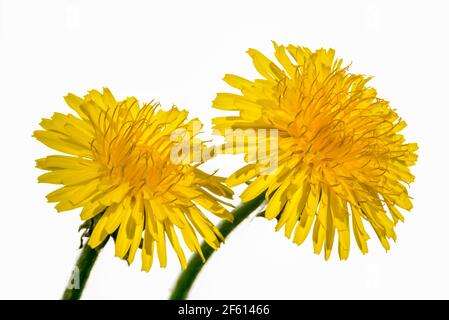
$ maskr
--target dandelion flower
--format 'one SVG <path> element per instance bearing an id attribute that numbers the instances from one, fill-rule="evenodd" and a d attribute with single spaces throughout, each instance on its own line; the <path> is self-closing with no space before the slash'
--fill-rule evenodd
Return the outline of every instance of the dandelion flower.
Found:
<path id="1" fill-rule="evenodd" d="M 109 90 L 105 88 L 102 93 L 94 90 L 82 98 L 69 93 L 65 98 L 67 103 L 78 115 L 56 113 L 49 119 L 43 119 L 40 125 L 45 130 L 35 131 L 34 137 L 49 147 L 67 155 L 54 155 L 37 160 L 37 168 L 49 171 L 39 177 L 39 182 L 64 185 L 47 196 L 48 202 L 55 202 L 58 212 L 81 208 L 81 220 L 97 219 L 88 243 L 93 248 L 100 246 L 109 234 L 115 236 L 115 255 L 131 263 L 134 259 L 137 249 L 141 247 L 142 269 L 147 271 L 151 268 L 153 257 L 156 251 L 161 268 L 166 266 L 166 235 L 179 258 L 182 267 L 186 267 L 186 260 L 178 235 L 183 237 L 186 247 L 202 256 L 197 233 L 213 248 L 218 248 L 221 236 L 218 230 L 202 212 L 198 206 L 206 209 L 221 218 L 231 220 L 232 216 L 217 197 L 232 197 L 232 191 L 224 185 L 224 179 L 205 173 L 198 168 L 199 163 L 188 161 L 175 162 L 171 160 L 171 152 L 177 141 L 172 141 L 171 134 L 178 129 L 191 134 L 187 142 L 189 146 L 200 142 L 192 130 L 195 119 L 186 122 L 188 112 L 173 107 L 167 111 L 161 110 L 156 102 L 142 105 L 133 97 L 117 102 Z"/>
<path id="2" fill-rule="evenodd" d="M 267 203 L 265 215 L 268 219 L 277 218 L 276 230 L 284 229 L 285 235 L 299 245 L 312 233 L 314 252 L 318 254 L 324 249 L 326 261 L 330 256 L 335 236 L 338 233 L 338 250 L 340 259 L 347 259 L 350 248 L 350 233 L 351 225 L 357 245 L 364 254 L 368 252 L 367 241 L 369 237 L 365 227 L 369 223 L 386 251 L 390 248 L 389 239 L 396 240 L 395 224 L 404 218 L 398 208 L 412 210 L 412 203 L 404 186 L 415 180 L 409 169 L 417 160 L 417 143 L 407 143 L 400 131 L 407 125 L 389 105 L 388 101 L 379 98 L 375 89 L 366 85 L 370 78 L 363 75 L 348 73 L 348 67 L 342 67 L 342 60 L 335 58 L 333 49 L 320 49 L 314 52 L 307 48 L 292 45 L 280 46 L 274 43 L 275 54 L 278 64 L 271 61 L 259 51 L 252 49 L 248 51 L 255 67 L 262 78 L 251 81 L 235 75 L 226 75 L 224 81 L 241 92 L 237 93 L 219 93 L 213 103 L 216 109 L 237 111 L 238 115 L 214 119 L 214 126 L 222 135 L 226 129 L 278 129 L 278 168 L 268 174 L 262 174 L 260 158 L 251 162 L 230 176 L 227 180 L 229 187 L 250 181 L 249 185 L 240 198 L 245 202 L 264 192 Z M 247 157 L 251 150 L 246 146 L 245 151 Z"/>

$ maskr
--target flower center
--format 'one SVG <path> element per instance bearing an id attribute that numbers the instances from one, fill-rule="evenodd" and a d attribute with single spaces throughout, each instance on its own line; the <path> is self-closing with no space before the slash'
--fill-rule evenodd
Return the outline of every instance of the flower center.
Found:
<path id="1" fill-rule="evenodd" d="M 169 160 L 170 139 L 161 134 L 162 126 L 151 119 L 155 108 L 150 105 L 146 105 L 138 112 L 138 116 L 130 114 L 130 110 L 123 105 L 119 105 L 112 111 L 103 111 L 100 115 L 99 124 L 96 128 L 96 137 L 92 144 L 92 149 L 94 156 L 104 167 L 104 175 L 111 179 L 115 184 L 128 183 L 133 192 L 138 192 L 143 189 L 151 193 L 166 190 L 173 182 L 173 178 L 178 174 L 178 168 Z"/>

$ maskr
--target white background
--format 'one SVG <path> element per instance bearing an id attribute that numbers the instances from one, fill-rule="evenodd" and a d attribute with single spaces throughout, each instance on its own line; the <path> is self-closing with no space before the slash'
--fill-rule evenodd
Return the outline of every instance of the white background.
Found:
<path id="1" fill-rule="evenodd" d="M 77 255 L 79 217 L 76 212 L 57 214 L 52 205 L 46 203 L 45 196 L 54 187 L 37 183 L 36 178 L 41 172 L 34 168 L 34 159 L 53 153 L 31 137 L 42 117 L 48 117 L 54 112 L 70 112 L 62 98 L 68 91 L 82 96 L 89 89 L 109 86 L 118 99 L 133 95 L 143 101 L 158 99 L 167 107 L 173 103 L 188 109 L 206 123 L 221 112 L 209 108 L 216 92 L 228 89 L 221 79 L 226 72 L 254 78 L 255 72 L 245 51 L 250 47 L 258 48 L 272 57 L 271 39 L 283 44 L 291 43 L 312 48 L 333 47 L 346 63 L 352 62 L 352 71 L 376 76 L 372 83 L 408 123 L 406 138 L 419 143 L 419 162 L 412 172 L 418 177 L 410 190 L 415 208 L 397 228 L 398 240 L 387 254 L 374 236 L 369 243 L 369 254 L 362 256 L 353 241 L 349 261 L 339 262 L 336 250 L 329 262 L 313 254 L 310 238 L 299 248 L 274 230 L 274 223 L 258 218 L 241 226 L 207 264 L 191 292 L 191 298 L 207 299 L 224 298 L 310 299 L 316 298 L 448 298 L 449 282 L 448 141 L 447 127 L 449 112 L 448 92 L 449 56 L 448 33 L 448 1 L 157 1 L 10 1 L 0 0 L 0 166 L 1 170 L 0 195 L 0 298 L 59 298 Z M 162 299 L 167 297 L 180 269 L 175 255 L 170 252 L 167 270 L 155 265 L 149 274 L 140 272 L 140 258 L 131 267 L 113 256 L 113 247 L 109 242 L 92 273 L 83 298 Z M 227 174 L 241 165 L 241 157 L 215 159 L 209 167 L 223 167 L 221 174 Z"/>

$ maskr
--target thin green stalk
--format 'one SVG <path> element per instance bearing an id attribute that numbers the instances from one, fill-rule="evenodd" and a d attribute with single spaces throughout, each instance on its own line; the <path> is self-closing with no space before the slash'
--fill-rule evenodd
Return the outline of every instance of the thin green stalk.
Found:
<path id="1" fill-rule="evenodd" d="M 93 249 L 86 243 L 83 248 L 72 272 L 71 278 L 62 296 L 62 300 L 79 300 L 85 287 L 91 271 L 97 259 L 99 253 L 103 245 L 95 249 Z"/>
<path id="2" fill-rule="evenodd" d="M 185 270 L 183 270 L 178 278 L 174 289 L 170 297 L 170 300 L 182 300 L 186 299 L 191 288 L 195 280 L 205 264 L 210 258 L 214 251 L 207 243 L 203 242 L 201 248 L 203 254 L 206 261 L 203 263 L 201 257 L 196 253 L 192 256 Z M 264 194 L 261 194 L 256 198 L 248 202 L 244 203 L 233 211 L 234 218 L 234 222 L 223 221 L 217 226 L 224 238 L 225 238 L 243 221 L 255 210 L 261 205 L 264 200 Z"/>

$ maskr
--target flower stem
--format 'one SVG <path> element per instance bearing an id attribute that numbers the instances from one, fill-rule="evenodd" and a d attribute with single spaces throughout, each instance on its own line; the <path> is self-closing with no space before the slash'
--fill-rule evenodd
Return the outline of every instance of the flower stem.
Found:
<path id="1" fill-rule="evenodd" d="M 71 278 L 62 296 L 62 300 L 79 300 L 85 287 L 91 271 L 97 259 L 99 253 L 103 245 L 93 249 L 86 243 L 83 248 L 72 272 Z"/>
<path id="2" fill-rule="evenodd" d="M 182 271 L 177 281 L 174 289 L 169 299 L 172 300 L 182 300 L 186 299 L 191 288 L 195 280 L 205 264 L 210 258 L 214 251 L 207 243 L 203 242 L 201 246 L 201 249 L 205 259 L 204 263 L 199 255 L 196 253 L 192 256 L 185 270 Z M 223 221 L 217 226 L 219 230 L 225 239 L 231 232 L 255 210 L 264 202 L 264 194 L 261 194 L 256 198 L 248 202 L 242 204 L 233 211 L 234 220 L 233 222 Z"/>

